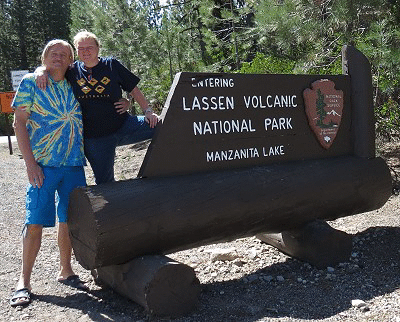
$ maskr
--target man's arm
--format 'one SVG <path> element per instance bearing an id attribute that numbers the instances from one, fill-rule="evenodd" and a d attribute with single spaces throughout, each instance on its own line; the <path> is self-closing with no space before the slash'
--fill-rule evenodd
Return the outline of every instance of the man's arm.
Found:
<path id="1" fill-rule="evenodd" d="M 152 129 L 155 127 L 158 121 L 158 117 L 152 110 L 149 106 L 147 101 L 143 94 L 139 89 L 137 86 L 130 92 L 130 94 L 133 98 L 139 105 L 143 111 L 144 114 L 146 119 L 146 123 L 147 121 Z"/>
<path id="2" fill-rule="evenodd" d="M 44 176 L 43 172 L 41 168 L 37 163 L 33 155 L 28 132 L 26 126 L 27 122 L 29 118 L 29 114 L 21 107 L 16 107 L 15 110 L 13 127 L 17 138 L 18 145 L 26 165 L 28 177 L 29 181 L 32 186 L 40 188 L 43 184 Z"/>
<path id="3" fill-rule="evenodd" d="M 36 83 L 39 89 L 44 90 L 45 90 L 48 82 L 48 74 L 45 66 L 38 66 L 34 72 L 35 78 Z"/>

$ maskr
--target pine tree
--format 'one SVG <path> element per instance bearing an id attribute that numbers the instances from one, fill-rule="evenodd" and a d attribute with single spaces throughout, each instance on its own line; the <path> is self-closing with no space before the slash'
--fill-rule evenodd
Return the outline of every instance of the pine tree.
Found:
<path id="1" fill-rule="evenodd" d="M 12 32 L 10 10 L 10 5 L 9 1 L 1 0 L 0 3 L 0 23 L 2 27 L 0 30 L 0 91 L 8 91 L 12 90 L 11 83 L 11 79 L 10 72 L 13 67 L 13 58 L 15 54 L 15 48 L 13 44 L 12 37 L 13 37 Z"/>
<path id="2" fill-rule="evenodd" d="M 324 96 L 319 88 L 317 91 L 317 93 L 316 108 L 319 118 L 316 123 L 319 126 L 323 127 L 324 125 L 324 123 L 323 122 L 327 114 L 326 109 L 325 111 L 326 104 L 324 101 Z"/>
<path id="3" fill-rule="evenodd" d="M 341 50 L 344 45 L 354 45 L 364 53 L 370 60 L 372 67 L 374 86 L 374 99 L 377 118 L 377 129 L 383 133 L 396 129 L 400 130 L 399 95 L 400 75 L 399 71 L 400 61 L 399 42 L 400 30 L 398 26 L 400 19 L 399 5 L 397 0 L 288 0 L 260 0 L 256 8 L 256 14 L 257 28 L 261 37 L 260 50 L 264 54 L 296 61 L 294 72 L 299 73 L 341 74 Z"/>
<path id="4" fill-rule="evenodd" d="M 0 32 L 1 52 L 1 60 L 8 74 L 11 70 L 24 69 L 33 70 L 36 66 L 40 64 L 40 54 L 46 42 L 51 39 L 56 38 L 68 39 L 69 35 L 69 13 L 68 8 L 69 0 L 4 0 L 1 1 L 2 25 L 2 32 Z"/>
<path id="5" fill-rule="evenodd" d="M 214 64 L 215 69 L 221 71 L 229 71 L 238 70 L 243 62 L 250 60 L 255 56 L 256 48 L 256 41 L 257 37 L 254 32 L 253 25 L 253 20 L 254 12 L 250 1 L 218 0 L 202 1 L 199 7 L 199 11 L 203 27 L 204 39 L 206 46 L 208 61 L 207 59 L 206 64 Z"/>

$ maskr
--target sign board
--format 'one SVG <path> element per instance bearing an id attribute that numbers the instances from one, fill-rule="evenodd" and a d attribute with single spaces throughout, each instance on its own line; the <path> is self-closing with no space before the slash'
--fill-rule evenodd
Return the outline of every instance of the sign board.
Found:
<path id="1" fill-rule="evenodd" d="M 25 74 L 29 73 L 29 70 L 17 70 L 15 71 L 11 71 L 11 75 L 13 90 L 16 91 L 17 91 L 19 85 L 22 79 Z"/>
<path id="2" fill-rule="evenodd" d="M 4 93 L 0 93 L 0 102 L 1 112 L 4 113 L 12 113 L 14 112 L 12 108 L 11 107 L 12 102 L 15 95 L 15 92 L 2 92 Z"/>
<path id="3" fill-rule="evenodd" d="M 312 75 L 220 74 L 178 73 L 175 78 L 161 116 L 161 120 L 138 175 L 148 177 L 163 176 L 246 167 L 299 160 L 334 157 L 353 154 L 353 141 L 351 124 L 350 79 L 349 75 L 327 76 Z M 305 100 L 311 101 L 311 108 L 319 108 L 316 113 L 322 113 L 322 108 L 340 104 L 342 109 L 339 122 L 326 124 L 321 121 L 327 115 L 322 115 L 318 121 L 319 127 L 330 127 L 334 136 L 323 135 L 321 140 L 312 125 L 314 121 L 307 116 Z M 329 89 L 318 92 L 318 81 L 328 85 Z M 332 108 L 323 113 L 339 113 Z M 329 145 L 321 144 L 328 139 Z"/>

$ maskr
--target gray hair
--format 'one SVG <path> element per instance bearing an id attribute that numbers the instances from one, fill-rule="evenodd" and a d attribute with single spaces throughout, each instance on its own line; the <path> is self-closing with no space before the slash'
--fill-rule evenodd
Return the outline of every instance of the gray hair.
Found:
<path id="1" fill-rule="evenodd" d="M 70 57 L 69 57 L 72 63 L 74 60 L 74 51 L 72 46 L 71 45 L 71 44 L 64 40 L 60 39 L 55 39 L 48 42 L 43 50 L 41 57 L 41 61 L 44 66 L 44 61 L 47 56 L 49 52 L 52 47 L 58 44 L 60 44 L 68 48 L 69 48 L 70 53 Z"/>

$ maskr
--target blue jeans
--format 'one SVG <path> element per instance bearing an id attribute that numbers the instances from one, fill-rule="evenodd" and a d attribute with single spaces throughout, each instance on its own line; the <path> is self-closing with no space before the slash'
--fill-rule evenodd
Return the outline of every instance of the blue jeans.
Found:
<path id="1" fill-rule="evenodd" d="M 146 122 L 144 116 L 135 116 L 129 115 L 129 116 L 121 128 L 116 132 L 111 135 L 97 138 L 85 138 L 84 144 L 85 154 L 92 168 L 95 178 L 96 184 L 99 184 L 114 181 L 114 163 L 116 147 L 135 143 L 152 138 L 155 128 L 150 128 L 149 124 Z"/>

